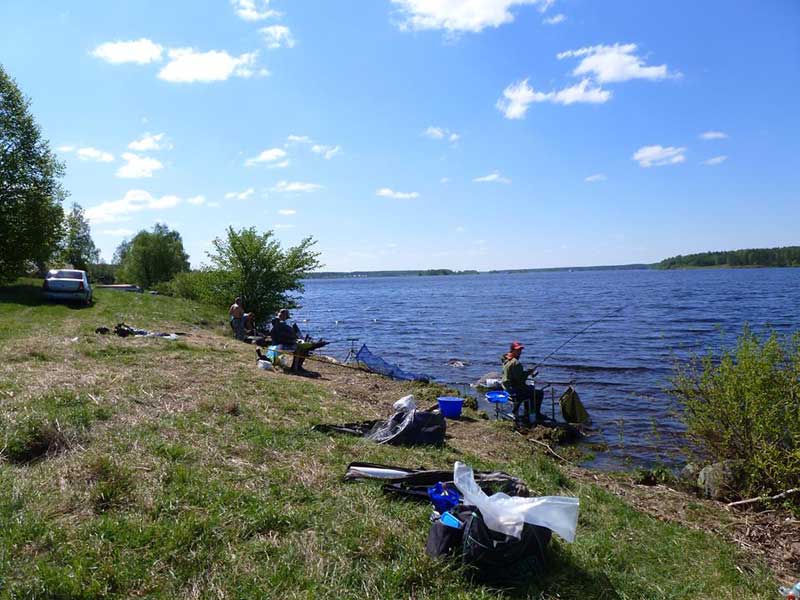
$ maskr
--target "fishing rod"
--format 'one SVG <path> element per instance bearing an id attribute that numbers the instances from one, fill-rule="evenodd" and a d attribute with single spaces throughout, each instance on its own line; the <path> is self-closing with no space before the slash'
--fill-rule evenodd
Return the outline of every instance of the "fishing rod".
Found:
<path id="1" fill-rule="evenodd" d="M 535 369 L 543 365 L 548 360 L 573 340 L 590 329 L 590 328 L 617 313 L 630 305 L 624 304 L 594 321 L 572 336 L 564 342 L 533 367 Z"/>

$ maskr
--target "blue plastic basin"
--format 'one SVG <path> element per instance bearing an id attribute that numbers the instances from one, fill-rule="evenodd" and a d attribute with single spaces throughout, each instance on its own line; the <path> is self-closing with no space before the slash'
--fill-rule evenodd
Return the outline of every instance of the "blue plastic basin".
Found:
<path id="1" fill-rule="evenodd" d="M 497 404 L 509 402 L 510 396 L 508 392 L 504 391 L 490 391 L 485 394 L 485 398 L 488 402 Z"/>
<path id="2" fill-rule="evenodd" d="M 438 397 L 437 399 L 440 411 L 445 418 L 457 418 L 461 415 L 464 399 L 457 397 Z"/>

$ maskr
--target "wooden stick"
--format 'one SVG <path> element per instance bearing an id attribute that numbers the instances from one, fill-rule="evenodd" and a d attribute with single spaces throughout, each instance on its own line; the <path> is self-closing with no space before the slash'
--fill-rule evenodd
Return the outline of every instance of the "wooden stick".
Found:
<path id="1" fill-rule="evenodd" d="M 545 443 L 531 438 L 527 438 L 529 441 L 544 447 L 550 453 L 557 458 L 569 464 L 573 464 L 572 463 L 555 452 L 549 445 Z"/>
<path id="2" fill-rule="evenodd" d="M 800 488 L 793 488 L 773 496 L 765 496 L 752 498 L 728 503 L 726 507 L 730 508 L 731 507 L 745 505 L 763 501 L 773 501 L 782 499 L 792 494 L 800 492 Z"/>

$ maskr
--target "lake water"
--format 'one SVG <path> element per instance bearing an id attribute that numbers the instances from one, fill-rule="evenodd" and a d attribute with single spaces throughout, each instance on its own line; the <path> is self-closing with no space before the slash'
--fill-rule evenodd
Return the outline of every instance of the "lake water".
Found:
<path id="1" fill-rule="evenodd" d="M 781 333 L 800 330 L 800 269 L 739 269 L 735 270 L 545 272 L 433 277 L 404 277 L 308 280 L 301 307 L 294 315 L 306 333 L 335 340 L 325 352 L 343 359 L 350 346 L 349 337 L 367 344 L 373 352 L 409 371 L 426 373 L 442 383 L 470 384 L 489 371 L 500 371 L 500 357 L 513 339 L 524 343 L 523 364 L 531 366 L 585 326 L 616 309 L 623 308 L 572 341 L 540 368 L 539 381 L 575 382 L 578 391 L 599 431 L 593 439 L 608 444 L 608 450 L 597 454 L 595 466 L 612 468 L 625 464 L 680 463 L 681 427 L 674 415 L 675 407 L 664 392 L 675 361 L 692 353 L 732 346 L 746 322 L 759 334 L 773 328 Z M 450 366 L 451 358 L 465 363 L 461 368 Z M 542 410 L 550 412 L 549 392 Z"/>

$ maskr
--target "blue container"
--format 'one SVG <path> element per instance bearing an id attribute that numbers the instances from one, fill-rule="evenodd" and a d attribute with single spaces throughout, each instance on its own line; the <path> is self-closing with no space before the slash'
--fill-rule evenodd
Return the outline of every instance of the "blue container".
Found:
<path id="1" fill-rule="evenodd" d="M 496 404 L 500 404 L 508 402 L 510 399 L 510 394 L 505 391 L 490 391 L 485 394 L 485 398 L 488 402 Z"/>
<path id="2" fill-rule="evenodd" d="M 464 400 L 458 397 L 438 397 L 437 399 L 440 411 L 441 411 L 442 415 L 448 418 L 459 418 L 461 414 Z"/>

